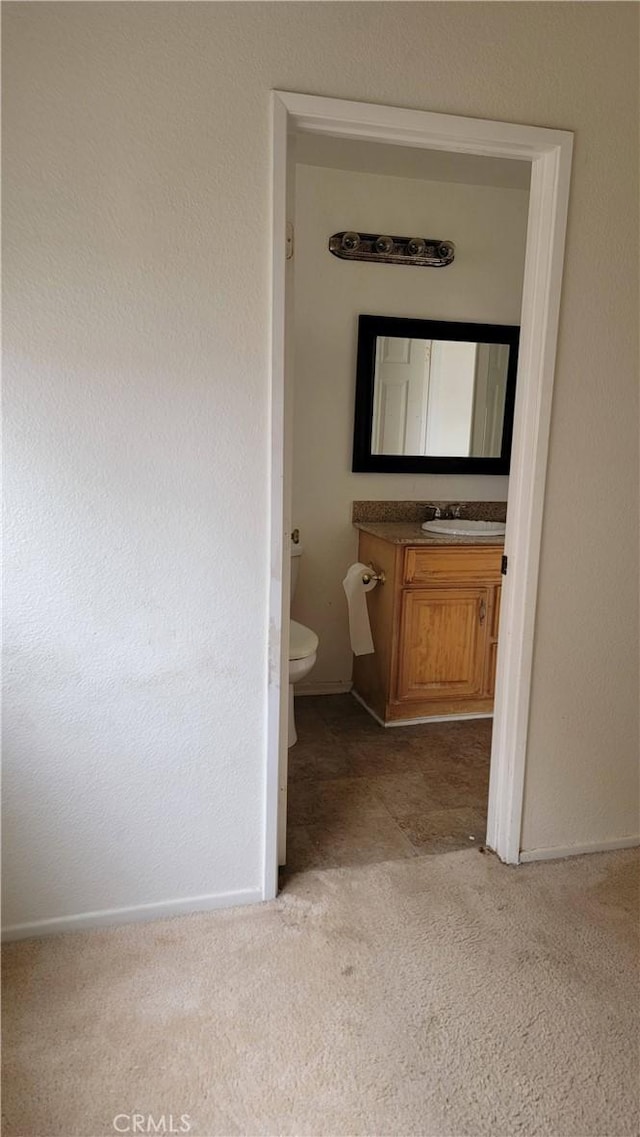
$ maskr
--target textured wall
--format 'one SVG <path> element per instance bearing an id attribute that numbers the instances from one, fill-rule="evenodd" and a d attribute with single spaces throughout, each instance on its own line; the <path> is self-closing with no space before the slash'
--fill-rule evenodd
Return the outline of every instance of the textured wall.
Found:
<path id="1" fill-rule="evenodd" d="M 529 191 L 383 176 L 299 165 L 296 178 L 294 429 L 293 523 L 301 529 L 304 551 L 293 613 L 320 635 L 318 661 L 305 685 L 313 691 L 350 685 L 353 658 L 349 642 L 347 612 L 341 581 L 348 565 L 357 558 L 357 535 L 351 524 L 351 503 L 354 499 L 459 500 L 506 500 L 508 479 L 504 477 L 366 474 L 351 472 L 358 313 L 519 324 Z M 340 261 L 326 251 L 329 234 L 345 228 L 446 237 L 456 241 L 456 259 L 446 270 L 412 269 Z"/>
<path id="2" fill-rule="evenodd" d="M 635 828 L 636 716 L 636 442 L 636 86 L 638 10 L 633 4 L 478 3 L 6 4 L 4 14 L 6 423 L 10 520 L 7 544 L 5 918 L 8 923 L 255 888 L 260 880 L 266 647 L 269 280 L 269 89 L 273 87 L 575 130 L 576 144 L 536 635 L 525 833 L 527 847 L 618 837 Z"/>

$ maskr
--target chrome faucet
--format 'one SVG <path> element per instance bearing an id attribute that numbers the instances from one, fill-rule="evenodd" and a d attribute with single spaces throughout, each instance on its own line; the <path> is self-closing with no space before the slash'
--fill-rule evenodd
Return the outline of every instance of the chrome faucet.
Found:
<path id="1" fill-rule="evenodd" d="M 438 506 L 429 506 L 429 516 L 426 520 L 449 519 L 459 519 L 461 516 L 461 505 L 456 503 L 442 507 Z"/>

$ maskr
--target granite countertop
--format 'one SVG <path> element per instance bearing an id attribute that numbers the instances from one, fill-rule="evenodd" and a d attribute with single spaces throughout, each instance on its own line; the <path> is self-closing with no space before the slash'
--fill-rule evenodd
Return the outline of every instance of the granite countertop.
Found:
<path id="1" fill-rule="evenodd" d="M 420 522 L 400 521 L 355 521 L 354 528 L 394 544 L 407 545 L 436 546 L 460 546 L 479 545 L 504 546 L 504 534 L 462 536 L 442 533 L 429 532 L 422 529 Z"/>
<path id="2" fill-rule="evenodd" d="M 504 546 L 504 534 L 462 536 L 444 533 L 432 533 L 421 529 L 421 523 L 432 515 L 434 508 L 441 508 L 446 517 L 454 506 L 461 520 L 482 520 L 502 522 L 506 521 L 506 502 L 450 501 L 353 501 L 352 506 L 352 524 L 359 530 L 395 544 L 406 545 L 442 546 L 459 545 L 463 546 L 476 545 Z"/>

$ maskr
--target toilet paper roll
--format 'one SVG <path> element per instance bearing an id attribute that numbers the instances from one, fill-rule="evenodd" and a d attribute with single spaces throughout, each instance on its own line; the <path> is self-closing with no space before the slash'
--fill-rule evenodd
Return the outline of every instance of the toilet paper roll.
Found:
<path id="1" fill-rule="evenodd" d="M 370 580 L 367 584 L 363 584 L 363 574 L 371 574 L 371 567 L 358 562 L 350 566 L 343 581 L 343 586 L 347 599 L 349 621 L 350 639 L 353 652 L 356 656 L 374 653 L 374 648 L 367 606 L 366 593 L 374 589 L 378 581 Z"/>

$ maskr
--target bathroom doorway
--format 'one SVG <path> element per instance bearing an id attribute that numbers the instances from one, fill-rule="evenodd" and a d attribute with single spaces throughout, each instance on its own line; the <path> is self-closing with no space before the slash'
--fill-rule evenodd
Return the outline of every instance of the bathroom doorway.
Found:
<path id="1" fill-rule="evenodd" d="M 291 674 L 298 742 L 288 750 L 286 872 L 418 856 L 483 845 L 486 835 L 495 659 L 508 476 L 477 474 L 478 465 L 499 465 L 504 436 L 511 426 L 528 215 L 530 164 L 460 155 L 454 170 L 448 154 L 300 135 L 296 139 L 293 266 Z M 439 267 L 333 257 L 328 246 L 333 233 L 356 228 L 394 234 L 428 234 L 448 242 L 452 263 Z M 446 555 L 453 569 L 429 589 L 406 582 L 412 555 L 424 559 L 427 580 L 433 559 Z M 349 566 L 372 565 L 385 577 L 362 586 L 362 569 L 350 569 L 352 617 L 363 623 L 353 644 L 343 581 Z M 452 526 L 452 535 L 422 530 L 422 521 Z M 433 464 L 441 471 L 449 455 L 456 470 L 450 473 L 424 471 Z M 368 380 L 374 379 L 373 399 L 366 400 Z M 481 537 L 458 535 L 477 526 Z"/>
<path id="2" fill-rule="evenodd" d="M 327 863 L 340 861 L 339 843 L 360 849 L 358 858 L 346 850 L 344 864 L 361 860 L 367 836 L 340 838 L 340 816 L 346 811 L 376 832 L 382 858 L 443 850 L 462 840 L 483 843 L 486 823 L 476 804 L 485 797 L 490 776 L 488 844 L 505 860 L 518 862 L 531 648 L 531 611 L 534 602 L 551 383 L 571 140 L 561 132 L 469 122 L 443 116 L 291 95 L 275 95 L 274 291 L 273 546 L 275 569 L 271 595 L 273 620 L 269 707 L 265 896 L 275 893 L 275 847 L 279 797 L 281 824 L 287 783 L 290 789 L 290 862 L 298 857 L 299 867 L 322 855 Z M 408 142 L 413 150 L 443 149 L 455 161 L 465 153 L 534 163 L 525 260 L 525 298 L 522 317 L 523 337 L 509 499 L 519 501 L 515 511 L 510 503 L 506 544 L 515 566 L 503 591 L 502 620 L 507 627 L 506 646 L 499 651 L 494 738 L 490 747 L 491 719 L 484 718 L 383 727 L 346 690 L 312 690 L 295 701 L 300 741 L 290 752 L 286 746 L 288 689 L 289 536 L 299 520 L 291 514 L 293 383 L 284 381 L 285 372 L 292 376 L 293 354 L 290 334 L 285 333 L 286 315 L 291 323 L 291 267 L 284 249 L 297 244 L 300 235 L 286 226 L 292 221 L 294 144 L 306 135 L 317 135 L 328 145 L 345 133 L 352 139 L 390 143 Z M 447 756 L 447 794 L 433 792 L 433 778 Z M 310 324 L 301 330 L 321 355 L 328 342 Z M 321 758 L 322 778 L 310 772 L 311 749 Z M 398 503 L 403 497 L 398 479 L 393 491 L 379 496 Z M 421 795 L 429 772 L 432 780 L 428 810 Z M 352 553 L 354 534 L 348 522 L 342 537 Z M 437 812 L 449 814 L 438 835 Z M 407 496 L 414 502 L 422 500 L 414 485 Z M 430 812 L 429 833 L 419 822 Z M 530 431 L 531 415 L 543 431 Z M 399 275 L 415 269 L 385 269 Z M 327 489 L 317 486 L 319 503 Z M 460 824 L 453 833 L 454 812 Z"/>

